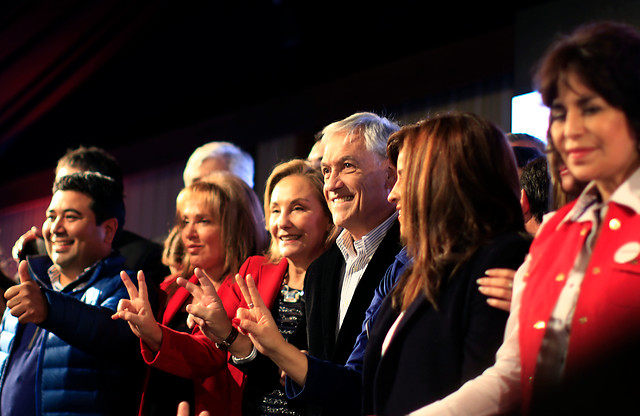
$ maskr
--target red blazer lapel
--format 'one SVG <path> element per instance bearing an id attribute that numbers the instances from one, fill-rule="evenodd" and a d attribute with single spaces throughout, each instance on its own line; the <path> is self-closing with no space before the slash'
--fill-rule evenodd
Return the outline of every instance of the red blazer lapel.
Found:
<path id="1" fill-rule="evenodd" d="M 173 295 L 169 299 L 162 317 L 162 324 L 166 326 L 181 308 L 184 303 L 189 299 L 191 295 L 185 288 L 179 287 Z M 190 282 L 195 284 L 199 284 L 198 278 L 194 274 L 189 280 Z"/>
<path id="2" fill-rule="evenodd" d="M 288 265 L 287 259 L 282 259 L 282 261 L 277 265 L 267 263 L 260 266 L 260 272 L 259 274 L 261 277 L 257 288 L 264 298 L 263 299 L 268 308 L 271 309 L 280 290 Z"/>

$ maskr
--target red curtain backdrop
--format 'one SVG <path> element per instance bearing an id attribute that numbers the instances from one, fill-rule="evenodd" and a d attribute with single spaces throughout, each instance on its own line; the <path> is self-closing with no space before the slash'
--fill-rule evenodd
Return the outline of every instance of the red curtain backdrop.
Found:
<path id="1" fill-rule="evenodd" d="M 43 115 L 94 73 L 131 40 L 145 28 L 159 9 L 161 2 L 128 0 L 10 0 L 0 5 L 0 156 L 23 129 Z"/>

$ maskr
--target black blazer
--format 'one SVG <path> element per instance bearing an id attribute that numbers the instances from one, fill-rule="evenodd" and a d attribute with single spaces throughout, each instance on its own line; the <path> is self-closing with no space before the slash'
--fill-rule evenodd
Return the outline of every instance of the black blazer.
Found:
<path id="1" fill-rule="evenodd" d="M 396 254 L 401 250 L 399 224 L 396 220 L 386 234 L 369 263 L 357 287 L 336 340 L 336 328 L 338 317 L 339 293 L 342 278 L 341 271 L 345 264 L 341 251 L 335 243 L 308 267 L 305 278 L 305 308 L 307 341 L 310 355 L 339 364 L 345 364 L 354 346 L 356 338 L 360 334 L 366 311 L 371 302 L 375 290 L 379 285 L 388 267 L 394 262 Z"/>
<path id="2" fill-rule="evenodd" d="M 365 414 L 388 415 L 403 415 L 444 397 L 458 389 L 464 382 L 478 375 L 495 362 L 495 354 L 502 342 L 508 313 L 488 306 L 486 297 L 479 292 L 476 280 L 484 275 L 485 270 L 496 267 L 517 269 L 521 264 L 528 250 L 531 239 L 521 234 L 501 235 L 478 250 L 468 262 L 458 270 L 442 288 L 438 311 L 434 309 L 424 295 L 416 299 L 407 309 L 386 351 L 385 355 L 381 357 L 381 348 L 388 331 L 400 313 L 392 309 L 389 295 L 384 301 L 374 324 L 365 354 L 363 374 L 363 405 Z"/>
<path id="3" fill-rule="evenodd" d="M 113 247 L 126 259 L 125 266 L 134 271 L 143 270 L 147 278 L 159 285 L 165 278 L 171 274 L 170 269 L 162 263 L 163 245 L 126 230 L 122 230 L 114 242 Z"/>

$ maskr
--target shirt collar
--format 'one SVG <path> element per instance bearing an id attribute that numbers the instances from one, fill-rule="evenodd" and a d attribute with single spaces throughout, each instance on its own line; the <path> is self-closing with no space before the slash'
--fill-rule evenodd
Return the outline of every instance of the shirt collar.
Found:
<path id="1" fill-rule="evenodd" d="M 56 291 L 61 291 L 67 286 L 63 286 L 61 282 L 61 272 L 55 264 L 52 264 L 47 271 L 52 287 Z M 89 266 L 85 268 L 81 274 L 77 276 L 76 280 L 68 284 L 70 285 L 74 284 L 83 278 L 86 274 L 97 266 L 103 259 L 102 259 Z M 75 289 L 80 289 L 86 286 L 87 282 L 84 282 L 77 285 Z"/>
<path id="2" fill-rule="evenodd" d="M 640 169 L 638 169 L 611 195 L 611 201 L 615 202 L 620 205 L 624 205 L 633 210 L 636 214 L 640 214 Z"/>
<path id="3" fill-rule="evenodd" d="M 353 236 L 344 228 L 336 240 L 336 243 L 342 253 L 346 261 L 351 257 L 354 257 L 361 253 L 371 255 L 377 248 L 388 231 L 391 227 L 398 216 L 398 212 L 394 210 L 394 213 L 379 225 L 369 232 L 358 241 L 354 241 Z"/>
<path id="4" fill-rule="evenodd" d="M 606 205 L 601 202 L 601 197 L 597 187 L 593 180 L 585 188 L 578 198 L 574 206 L 561 221 L 559 226 L 568 221 L 582 221 L 590 219 L 590 215 L 593 211 Z M 640 214 L 640 169 L 638 169 L 615 190 L 610 197 L 609 202 L 614 202 L 617 204 L 625 206 L 633 210 L 636 214 Z"/>

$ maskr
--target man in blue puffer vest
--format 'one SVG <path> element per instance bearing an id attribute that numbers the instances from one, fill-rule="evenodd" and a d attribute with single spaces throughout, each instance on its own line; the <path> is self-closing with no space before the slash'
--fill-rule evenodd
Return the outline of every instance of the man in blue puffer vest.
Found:
<path id="1" fill-rule="evenodd" d="M 124 321 L 111 319 L 119 300 L 129 296 L 119 276 L 125 260 L 112 250 L 112 242 L 125 216 L 122 186 L 111 178 L 95 172 L 83 172 L 61 177 L 54 183 L 53 194 L 43 227 L 43 234 L 48 256 L 31 256 L 19 264 L 20 283 L 6 291 L 8 312 L 4 314 L 0 332 L 0 416 L 61 415 L 137 415 L 144 372 L 138 340 Z"/>

